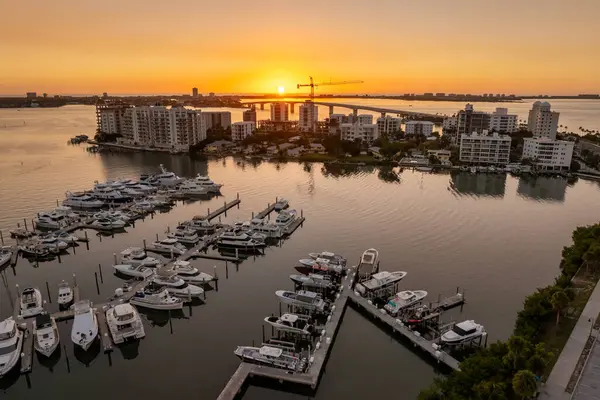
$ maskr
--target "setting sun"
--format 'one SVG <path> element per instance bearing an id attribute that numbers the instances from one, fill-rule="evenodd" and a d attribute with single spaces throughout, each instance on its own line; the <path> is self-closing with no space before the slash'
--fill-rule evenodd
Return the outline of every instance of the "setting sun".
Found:
<path id="1" fill-rule="evenodd" d="M 285 92 L 285 88 L 282 86 L 278 86 L 277 90 L 279 94 L 283 94 Z"/>

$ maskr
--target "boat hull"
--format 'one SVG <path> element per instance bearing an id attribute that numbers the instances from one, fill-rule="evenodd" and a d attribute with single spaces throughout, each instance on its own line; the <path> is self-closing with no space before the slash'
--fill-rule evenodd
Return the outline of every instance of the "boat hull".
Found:
<path id="1" fill-rule="evenodd" d="M 132 298 L 130 301 L 131 304 L 136 306 L 150 309 L 161 310 L 177 310 L 183 308 L 183 303 L 181 302 L 178 303 L 164 304 L 153 303 L 141 301 L 138 299 Z"/>
<path id="2" fill-rule="evenodd" d="M 17 345 L 15 351 L 9 355 L 2 356 L 2 364 L 3 364 L 0 368 L 0 378 L 5 375 L 13 369 L 19 361 L 22 349 L 23 341 L 23 334 L 19 329 L 17 333 L 18 336 L 17 341 Z"/>

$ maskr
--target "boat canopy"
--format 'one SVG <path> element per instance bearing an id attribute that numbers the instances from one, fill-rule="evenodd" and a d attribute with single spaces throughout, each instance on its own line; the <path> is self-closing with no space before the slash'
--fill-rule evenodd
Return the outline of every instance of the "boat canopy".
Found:
<path id="1" fill-rule="evenodd" d="M 278 357 L 282 355 L 283 351 L 282 349 L 268 346 L 264 346 L 260 348 L 259 353 L 264 356 L 274 357 Z"/>
<path id="2" fill-rule="evenodd" d="M 36 316 L 36 326 L 38 329 L 45 328 L 51 326 L 51 319 L 49 315 L 45 313 L 44 314 L 40 314 Z"/>
<path id="3" fill-rule="evenodd" d="M 288 322 L 292 324 L 296 322 L 297 321 L 299 317 L 297 315 L 293 314 L 283 314 L 280 319 L 284 322 Z"/>

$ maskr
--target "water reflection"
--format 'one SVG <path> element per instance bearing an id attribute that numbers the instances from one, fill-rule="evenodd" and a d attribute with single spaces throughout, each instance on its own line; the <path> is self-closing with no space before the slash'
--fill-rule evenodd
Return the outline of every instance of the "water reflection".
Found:
<path id="1" fill-rule="evenodd" d="M 480 173 L 474 174 L 466 172 L 453 171 L 450 175 L 450 190 L 459 195 L 469 195 L 479 197 L 484 197 L 503 198 L 505 194 L 506 183 L 507 175 L 503 173 L 501 174 L 484 174 Z"/>
<path id="2" fill-rule="evenodd" d="M 37 358 L 38 363 L 43 366 L 47 368 L 50 372 L 54 372 L 54 368 L 60 360 L 62 352 L 62 347 L 59 345 L 57 349 L 48 357 L 36 352 Z"/>
<path id="3" fill-rule="evenodd" d="M 168 311 L 160 310 L 155 310 L 144 308 L 139 308 L 138 310 L 142 317 L 143 316 L 145 320 L 149 322 L 150 326 L 154 326 L 163 327 L 169 324 L 172 332 L 171 318 L 182 319 L 187 318 L 182 310 L 172 310 Z"/>
<path id="4" fill-rule="evenodd" d="M 151 154 L 137 153 L 120 153 L 116 154 L 106 153 L 98 153 L 97 156 L 99 157 L 107 178 L 116 178 L 128 176 L 137 176 L 142 173 L 159 173 L 159 164 L 163 164 L 167 170 L 176 172 L 180 176 L 192 177 L 198 175 L 208 175 L 208 162 L 204 159 L 194 159 L 186 155 L 173 155 L 166 153 L 155 153 Z"/>
<path id="5" fill-rule="evenodd" d="M 99 354 L 101 346 L 99 338 L 96 338 L 87 351 L 82 349 L 80 346 L 73 344 L 74 350 L 74 355 L 76 359 L 87 367 L 89 367 Z"/>
<path id="6" fill-rule="evenodd" d="M 389 183 L 400 183 L 401 180 L 399 175 L 393 168 L 389 167 L 381 167 L 378 172 L 378 178 L 383 181 Z"/>
<path id="7" fill-rule="evenodd" d="M 564 202 L 568 181 L 561 177 L 540 177 L 522 176 L 519 180 L 517 191 L 518 195 L 523 198 L 539 201 Z"/>
<path id="8" fill-rule="evenodd" d="M 140 340 L 132 340 L 116 346 L 119 350 L 125 360 L 131 360 L 136 358 L 139 354 Z"/>

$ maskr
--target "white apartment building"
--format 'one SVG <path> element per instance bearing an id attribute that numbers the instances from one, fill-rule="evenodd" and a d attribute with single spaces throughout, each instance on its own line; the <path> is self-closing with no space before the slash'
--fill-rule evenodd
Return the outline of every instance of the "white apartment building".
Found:
<path id="1" fill-rule="evenodd" d="M 431 136 L 433 132 L 434 123 L 429 121 L 407 121 L 405 124 L 405 134 L 410 135 L 423 135 L 427 137 Z"/>
<path id="2" fill-rule="evenodd" d="M 369 143 L 379 138 L 378 128 L 377 124 L 362 124 L 358 122 L 354 123 L 344 123 L 340 124 L 341 139 L 344 140 L 353 141 L 356 139 L 361 139 L 361 140 Z"/>
<path id="3" fill-rule="evenodd" d="M 241 141 L 250 136 L 255 132 L 256 126 L 255 122 L 251 121 L 244 121 L 240 122 L 236 122 L 231 125 L 232 141 Z"/>
<path id="4" fill-rule="evenodd" d="M 532 160 L 534 165 L 544 170 L 558 170 L 570 168 L 574 146 L 574 142 L 551 139 L 544 137 L 536 137 L 532 138 L 524 138 L 522 158 L 526 158 Z"/>
<path id="5" fill-rule="evenodd" d="M 556 135 L 558 126 L 559 114 L 558 112 L 551 111 L 551 105 L 547 102 L 536 101 L 529 112 L 528 125 L 528 130 L 533 133 L 534 137 L 545 137 L 551 139 L 556 139 Z"/>
<path id="6" fill-rule="evenodd" d="M 357 116 L 357 120 L 358 124 L 368 125 L 369 124 L 373 124 L 373 115 L 365 114 L 361 114 Z"/>
<path id="7" fill-rule="evenodd" d="M 515 114 L 508 114 L 508 108 L 497 108 L 491 115 L 489 129 L 491 131 L 495 131 L 505 133 L 511 133 L 515 132 L 518 128 L 518 116 Z"/>
<path id="8" fill-rule="evenodd" d="M 378 128 L 378 135 L 380 136 L 384 134 L 388 135 L 392 133 L 400 131 L 401 127 L 402 120 L 403 119 L 389 116 L 381 117 L 376 120 Z"/>
<path id="9" fill-rule="evenodd" d="M 289 109 L 287 103 L 279 102 L 270 104 L 270 108 L 271 120 L 274 121 L 280 122 L 289 120 Z"/>
<path id="10" fill-rule="evenodd" d="M 207 112 L 201 112 L 204 120 L 204 124 L 206 127 L 206 129 L 212 129 L 220 127 L 224 129 L 230 128 L 231 124 L 231 112 L 225 111 L 209 111 Z"/>
<path id="11" fill-rule="evenodd" d="M 456 129 L 457 125 L 457 121 L 458 117 L 456 116 L 450 116 L 452 117 L 447 117 L 443 119 L 443 123 L 442 126 L 443 130 L 452 130 Z"/>
<path id="12" fill-rule="evenodd" d="M 315 130 L 318 120 L 318 107 L 311 102 L 307 102 L 299 106 L 299 129 L 302 131 L 307 132 Z"/>
<path id="13" fill-rule="evenodd" d="M 486 129 L 481 133 L 474 132 L 471 134 L 465 134 L 461 135 L 460 146 L 460 154 L 459 158 L 461 162 L 480 164 L 508 164 L 509 160 L 511 140 L 510 136 L 506 135 L 502 135 L 497 133 L 489 134 Z"/>

